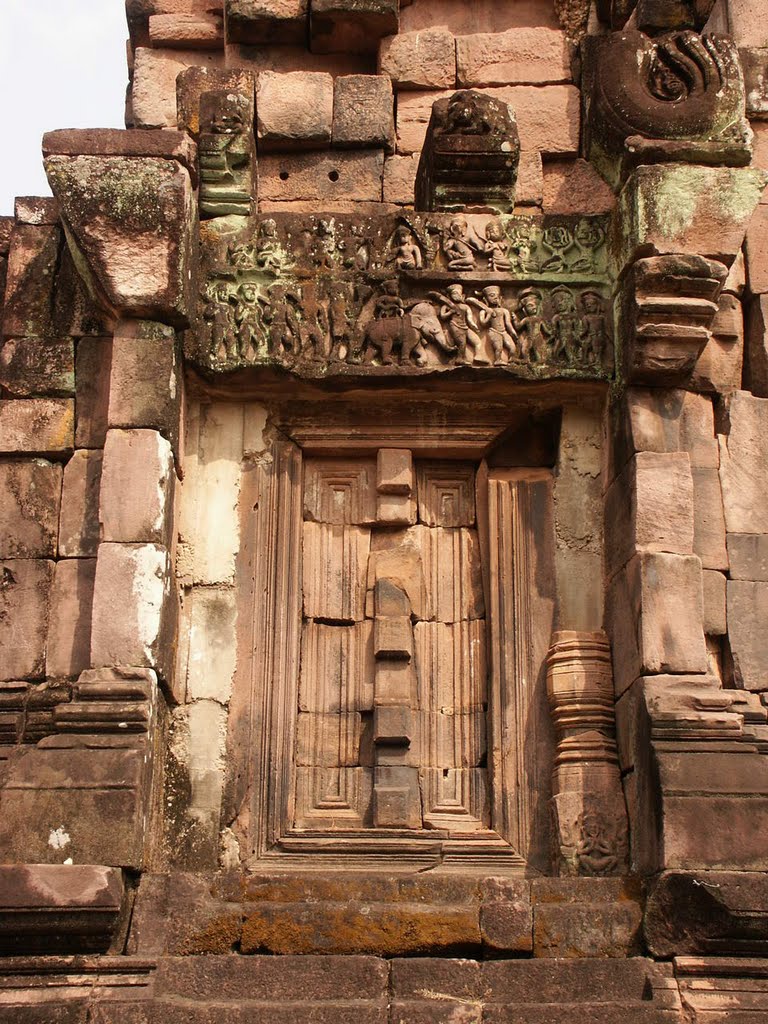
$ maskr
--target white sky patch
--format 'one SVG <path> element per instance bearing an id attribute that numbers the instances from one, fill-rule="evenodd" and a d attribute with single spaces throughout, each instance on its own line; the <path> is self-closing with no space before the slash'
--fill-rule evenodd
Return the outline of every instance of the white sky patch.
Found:
<path id="1" fill-rule="evenodd" d="M 12 215 L 14 196 L 50 195 L 42 164 L 41 143 L 43 133 L 59 128 L 123 127 L 125 91 L 127 83 L 126 46 L 127 31 L 123 0 L 0 0 L 0 123 L 3 127 L 4 158 L 0 163 L 0 215 Z"/>

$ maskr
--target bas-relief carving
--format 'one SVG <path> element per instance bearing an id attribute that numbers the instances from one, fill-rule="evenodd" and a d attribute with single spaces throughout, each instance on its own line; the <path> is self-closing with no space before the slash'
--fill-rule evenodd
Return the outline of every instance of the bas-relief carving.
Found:
<path id="1" fill-rule="evenodd" d="M 202 369 L 221 373 L 245 366 L 279 366 L 303 376 L 433 372 L 460 366 L 501 368 L 521 377 L 579 376 L 604 377 L 611 374 L 613 363 L 605 221 L 601 218 L 535 218 L 451 215 L 376 217 L 278 215 L 260 220 L 253 232 L 228 242 L 208 239 L 198 327 L 188 354 Z"/>
<path id="2" fill-rule="evenodd" d="M 746 120 L 744 83 L 736 45 L 729 37 L 686 30 L 669 32 L 653 38 L 636 29 L 593 36 L 586 39 L 584 100 L 587 153 L 605 176 L 616 184 L 635 164 L 665 161 L 742 166 L 750 162 L 752 133 Z"/>
<path id="3" fill-rule="evenodd" d="M 250 216 L 253 188 L 252 174 L 255 157 L 253 142 L 253 100 L 245 94 L 223 90 L 213 90 L 201 93 L 199 106 L 200 132 L 198 144 L 200 173 L 199 202 L 200 215 L 203 219 L 231 215 Z"/>

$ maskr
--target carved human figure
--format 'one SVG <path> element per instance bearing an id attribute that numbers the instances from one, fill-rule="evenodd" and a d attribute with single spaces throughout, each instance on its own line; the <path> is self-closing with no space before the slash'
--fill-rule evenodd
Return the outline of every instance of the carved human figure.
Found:
<path id="1" fill-rule="evenodd" d="M 289 354 L 295 356 L 299 354 L 301 343 L 299 322 L 294 307 L 298 302 L 297 296 L 283 285 L 275 284 L 268 289 L 269 302 L 263 311 L 263 318 L 268 326 L 269 351 L 273 357 L 282 358 Z"/>
<path id="2" fill-rule="evenodd" d="M 384 282 L 381 287 L 381 294 L 375 299 L 373 315 L 375 319 L 384 319 L 404 316 L 405 305 L 399 294 L 399 284 L 397 279 L 391 279 Z"/>
<path id="3" fill-rule="evenodd" d="M 551 328 L 542 314 L 543 299 L 541 293 L 535 289 L 527 289 L 519 296 L 519 308 L 517 313 L 513 314 L 513 322 L 517 332 L 519 343 L 519 354 L 521 359 L 536 362 L 546 361 L 548 341 L 551 336 Z"/>
<path id="4" fill-rule="evenodd" d="M 510 234 L 509 261 L 509 269 L 517 273 L 524 273 L 538 270 L 538 265 L 533 255 L 533 230 L 531 224 L 523 223 L 514 227 Z"/>
<path id="5" fill-rule="evenodd" d="M 478 333 L 479 326 L 465 297 L 462 285 L 454 284 L 448 287 L 446 296 L 439 293 L 429 293 L 441 302 L 438 318 L 446 325 L 448 335 L 457 350 L 457 359 L 464 363 L 479 361 L 477 355 L 482 343 Z M 467 349 L 471 349 L 471 356 L 468 356 Z"/>
<path id="6" fill-rule="evenodd" d="M 580 358 L 585 331 L 585 325 L 578 313 L 574 297 L 570 290 L 563 285 L 553 289 L 551 294 L 555 313 L 551 320 L 553 338 L 552 343 L 552 359 L 565 361 L 568 365 L 572 365 Z"/>
<path id="7" fill-rule="evenodd" d="M 329 337 L 329 324 L 328 315 L 323 305 L 319 302 L 316 287 L 309 285 L 303 289 L 302 300 L 303 319 L 300 332 L 301 338 L 301 354 L 308 353 L 310 359 L 314 361 L 321 361 L 328 358 L 330 354 Z"/>
<path id="8" fill-rule="evenodd" d="M 585 334 L 583 348 L 583 355 L 586 361 L 591 364 L 598 364 L 602 362 L 605 345 L 606 333 L 606 321 L 602 299 L 598 292 L 591 290 L 587 290 L 581 294 L 581 302 L 584 313 L 583 320 L 585 327 Z"/>
<path id="9" fill-rule="evenodd" d="M 200 100 L 200 118 L 201 132 L 199 140 L 200 186 L 200 209 L 202 217 L 211 217 L 229 214 L 250 215 L 252 189 L 250 169 L 252 150 L 250 123 L 252 112 L 251 104 L 246 96 L 223 90 L 204 92 Z"/>
<path id="10" fill-rule="evenodd" d="M 331 343 L 330 360 L 337 361 L 343 358 L 342 353 L 349 354 L 351 346 L 352 337 L 351 324 L 349 313 L 349 299 L 348 286 L 343 282 L 338 282 L 330 286 L 329 296 L 328 315 Z"/>
<path id="11" fill-rule="evenodd" d="M 333 269 L 337 243 L 334 220 L 319 219 L 316 229 L 316 234 L 320 243 L 314 247 L 314 261 L 317 267 L 324 269 Z"/>
<path id="12" fill-rule="evenodd" d="M 552 255 L 542 263 L 542 270 L 553 272 L 563 272 L 566 268 L 566 253 L 574 244 L 573 238 L 569 229 L 564 225 L 555 224 L 545 229 L 542 235 L 542 244 Z"/>
<path id="13" fill-rule="evenodd" d="M 492 220 L 487 223 L 485 230 L 485 240 L 484 250 L 489 260 L 489 269 L 493 272 L 509 270 L 511 266 L 509 255 L 510 244 L 505 235 L 504 229 L 500 221 Z"/>
<path id="14" fill-rule="evenodd" d="M 399 270 L 421 269 L 423 264 L 422 252 L 414 239 L 411 229 L 406 225 L 402 225 L 397 228 L 393 239 L 392 246 L 394 261 Z"/>
<path id="15" fill-rule="evenodd" d="M 502 305 L 502 298 L 501 289 L 497 286 L 488 286 L 482 290 L 483 301 L 471 297 L 467 301 L 479 309 L 478 318 L 480 327 L 485 328 L 492 348 L 494 362 L 497 366 L 503 363 L 503 353 L 507 351 L 509 359 L 513 359 L 517 356 L 516 332 L 510 311 Z"/>
<path id="16" fill-rule="evenodd" d="M 239 354 L 242 359 L 251 360 L 256 358 L 262 345 L 262 340 L 264 335 L 262 311 L 262 305 L 265 301 L 261 296 L 257 285 L 250 282 L 245 282 L 240 287 L 237 293 L 234 316 L 238 331 L 238 340 Z"/>
<path id="17" fill-rule="evenodd" d="M 206 304 L 203 311 L 203 316 L 209 325 L 211 351 L 217 359 L 227 359 L 238 358 L 238 347 L 235 329 L 234 309 L 231 303 L 231 292 L 229 283 L 214 280 L 209 286 L 206 292 Z"/>
<path id="18" fill-rule="evenodd" d="M 447 234 L 443 240 L 443 251 L 447 259 L 448 269 L 460 271 L 473 270 L 475 266 L 476 260 L 474 248 L 471 242 L 468 223 L 464 217 L 456 217 L 450 223 Z"/>

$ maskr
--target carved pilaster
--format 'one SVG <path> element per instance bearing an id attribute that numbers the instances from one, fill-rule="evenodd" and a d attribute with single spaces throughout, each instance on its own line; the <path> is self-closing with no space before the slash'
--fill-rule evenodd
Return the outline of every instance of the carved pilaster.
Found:
<path id="1" fill-rule="evenodd" d="M 610 646 L 604 632 L 559 631 L 554 633 L 547 659 L 547 694 L 557 734 L 557 745 L 553 774 L 553 845 L 555 849 L 555 868 L 560 874 L 599 876 L 617 875 L 627 870 L 627 818 L 620 778 L 615 732 Z"/>

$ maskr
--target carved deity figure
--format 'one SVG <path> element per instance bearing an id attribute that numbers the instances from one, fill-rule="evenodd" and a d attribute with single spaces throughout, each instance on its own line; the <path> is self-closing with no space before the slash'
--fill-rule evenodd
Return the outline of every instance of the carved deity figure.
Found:
<path id="1" fill-rule="evenodd" d="M 474 247 L 471 240 L 468 223 L 464 217 L 456 217 L 451 222 L 448 228 L 447 236 L 443 240 L 443 251 L 447 259 L 448 269 L 459 271 L 474 270 L 476 261 Z"/>
<path id="2" fill-rule="evenodd" d="M 509 261 L 509 269 L 517 273 L 534 272 L 538 270 L 538 265 L 533 255 L 534 244 L 533 239 L 533 229 L 530 224 L 525 222 L 515 226 L 511 231 L 510 236 Z"/>
<path id="3" fill-rule="evenodd" d="M 252 109 L 248 98 L 241 94 L 219 90 L 203 93 L 200 100 L 200 116 L 201 132 L 199 140 L 200 184 L 200 213 L 204 218 L 231 214 L 249 216 L 252 194 L 251 170 L 252 142 L 251 133 Z"/>
<path id="4" fill-rule="evenodd" d="M 276 222 L 272 218 L 268 218 L 259 225 L 258 234 L 258 241 L 255 254 L 255 265 L 266 272 L 277 274 L 289 265 L 289 261 L 278 239 Z"/>
<path id="5" fill-rule="evenodd" d="M 506 237 L 502 224 L 497 220 L 492 220 L 487 223 L 485 230 L 485 244 L 483 248 L 489 260 L 489 269 L 493 272 L 509 270 L 511 266 L 509 255 L 510 244 Z"/>
<path id="6" fill-rule="evenodd" d="M 586 361 L 591 364 L 598 364 L 602 362 L 605 345 L 606 333 L 606 320 L 601 296 L 593 290 L 587 290 L 581 294 L 581 302 L 584 313 L 585 335 L 583 349 L 583 354 Z"/>
<path id="7" fill-rule="evenodd" d="M 519 308 L 517 313 L 513 315 L 513 321 L 518 335 L 520 359 L 538 362 L 546 361 L 548 340 L 551 336 L 551 329 L 542 314 L 542 308 L 543 302 L 541 292 L 535 289 L 527 289 L 519 296 Z"/>
<path id="8" fill-rule="evenodd" d="M 448 336 L 456 348 L 458 361 L 465 363 L 479 361 L 477 355 L 482 343 L 478 333 L 479 326 L 464 295 L 463 287 L 459 284 L 454 284 L 448 287 L 446 296 L 439 293 L 429 293 L 441 303 L 438 317 L 446 325 Z M 468 357 L 467 349 L 471 350 L 472 356 Z"/>
<path id="9" fill-rule="evenodd" d="M 589 876 L 609 876 L 617 873 L 618 859 L 615 842 L 610 835 L 609 825 L 604 816 L 597 810 L 587 810 L 579 817 L 578 824 L 580 839 L 576 852 L 576 858 L 579 874 Z"/>
<path id="10" fill-rule="evenodd" d="M 399 270 L 422 269 L 423 260 L 420 248 L 414 239 L 412 230 L 406 225 L 402 225 L 397 228 L 392 244 L 394 262 Z"/>
<path id="11" fill-rule="evenodd" d="M 471 297 L 467 301 L 479 309 L 478 318 L 480 326 L 486 329 L 488 339 L 491 345 L 495 366 L 503 363 L 503 352 L 507 352 L 510 360 L 517 356 L 516 332 L 510 311 L 502 305 L 501 289 L 497 286 L 488 286 L 482 290 L 483 301 Z"/>
<path id="12" fill-rule="evenodd" d="M 569 365 L 573 365 L 581 354 L 582 345 L 585 332 L 585 325 L 578 313 L 574 297 L 568 288 L 561 286 L 552 290 L 552 300 L 555 312 L 551 322 L 553 338 L 552 343 L 552 359 L 565 361 Z"/>
<path id="13" fill-rule="evenodd" d="M 294 306 L 298 304 L 298 297 L 284 286 L 276 284 L 270 287 L 268 292 L 269 302 L 263 313 L 263 318 L 268 326 L 269 353 L 278 358 L 282 358 L 289 354 L 297 356 L 301 348 L 300 327 Z"/>
<path id="14" fill-rule="evenodd" d="M 328 316 L 331 342 L 330 360 L 337 361 L 343 358 L 342 353 L 349 354 L 351 349 L 352 337 L 352 326 L 349 311 L 349 303 L 350 299 L 348 285 L 343 282 L 338 282 L 330 286 L 328 309 Z"/>
<path id="15" fill-rule="evenodd" d="M 330 332 L 328 314 L 326 310 L 319 300 L 315 287 L 308 285 L 303 289 L 302 304 L 303 320 L 301 324 L 301 354 L 308 353 L 311 360 L 316 361 L 321 361 L 328 358 L 330 354 L 329 337 Z"/>
<path id="16" fill-rule="evenodd" d="M 542 244 L 552 255 L 542 263 L 542 270 L 550 272 L 564 272 L 567 268 L 566 253 L 574 244 L 573 238 L 569 229 L 563 225 L 552 225 L 544 230 L 542 237 Z"/>

